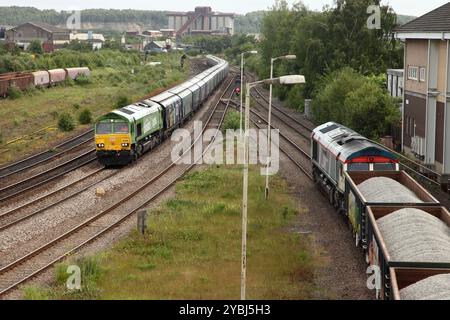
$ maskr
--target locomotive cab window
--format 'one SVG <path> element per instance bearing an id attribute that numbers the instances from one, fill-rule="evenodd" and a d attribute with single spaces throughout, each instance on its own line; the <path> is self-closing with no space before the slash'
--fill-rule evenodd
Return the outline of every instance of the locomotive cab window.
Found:
<path id="1" fill-rule="evenodd" d="M 396 169 L 396 164 L 394 163 L 376 163 L 372 165 L 374 166 L 373 167 L 374 171 L 395 171 Z"/>
<path id="2" fill-rule="evenodd" d="M 347 165 L 347 171 L 369 171 L 369 163 L 352 163 Z"/>
<path id="3" fill-rule="evenodd" d="M 115 122 L 114 125 L 114 133 L 129 133 L 129 128 L 128 123 L 124 122 Z"/>
<path id="4" fill-rule="evenodd" d="M 96 125 L 96 133 L 99 134 L 107 134 L 111 133 L 111 129 L 112 129 L 111 123 L 107 122 L 101 122 Z"/>

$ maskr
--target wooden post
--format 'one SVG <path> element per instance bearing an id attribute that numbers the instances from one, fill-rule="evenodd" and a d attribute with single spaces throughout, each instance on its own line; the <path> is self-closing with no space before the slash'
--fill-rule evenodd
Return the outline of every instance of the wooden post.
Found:
<path id="1" fill-rule="evenodd" d="M 137 229 L 140 234 L 144 235 L 147 229 L 147 210 L 139 210 L 137 214 Z"/>

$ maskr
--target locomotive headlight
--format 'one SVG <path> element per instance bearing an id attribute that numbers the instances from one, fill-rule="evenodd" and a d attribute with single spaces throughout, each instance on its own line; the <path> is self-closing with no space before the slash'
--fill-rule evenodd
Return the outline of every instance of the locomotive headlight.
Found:
<path id="1" fill-rule="evenodd" d="M 128 147 L 129 145 L 129 143 L 122 143 L 122 147 Z"/>
<path id="2" fill-rule="evenodd" d="M 97 147 L 99 148 L 103 148 L 106 146 L 102 143 L 98 144 L 97 143 Z"/>

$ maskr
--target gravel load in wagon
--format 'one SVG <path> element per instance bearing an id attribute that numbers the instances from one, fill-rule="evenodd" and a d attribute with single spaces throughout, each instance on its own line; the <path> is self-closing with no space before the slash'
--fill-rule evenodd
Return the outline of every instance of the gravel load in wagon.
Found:
<path id="1" fill-rule="evenodd" d="M 416 194 L 404 185 L 393 179 L 385 177 L 375 177 L 367 180 L 358 185 L 359 190 L 366 200 L 370 203 L 423 203 Z"/>
<path id="2" fill-rule="evenodd" d="M 400 295 L 402 300 L 450 300 L 450 274 L 442 274 L 427 278 L 405 288 L 400 291 Z"/>
<path id="3" fill-rule="evenodd" d="M 382 235 L 392 261 L 417 262 L 450 262 L 450 229 L 445 222 L 432 215 L 422 210 L 411 208 L 403 208 L 377 220 L 378 226 Z"/>

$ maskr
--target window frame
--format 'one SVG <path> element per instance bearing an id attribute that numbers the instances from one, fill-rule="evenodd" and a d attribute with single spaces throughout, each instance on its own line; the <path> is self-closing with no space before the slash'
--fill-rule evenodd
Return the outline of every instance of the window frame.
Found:
<path id="1" fill-rule="evenodd" d="M 415 66 L 408 66 L 408 80 L 420 81 L 419 80 L 419 67 Z M 414 71 L 416 72 L 413 72 Z"/>
<path id="2" fill-rule="evenodd" d="M 95 127 L 95 133 L 99 135 L 107 134 L 111 134 L 113 130 L 113 126 L 111 122 L 107 121 L 109 122 L 104 121 L 106 122 L 98 122 Z M 98 126 L 100 125 L 108 125 L 109 127 L 109 132 L 105 132 L 99 133 L 98 130 Z"/>
<path id="3" fill-rule="evenodd" d="M 426 82 L 426 76 L 427 78 L 426 69 L 425 67 L 420 67 L 419 70 L 419 81 L 422 82 Z"/>

